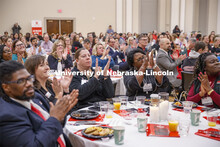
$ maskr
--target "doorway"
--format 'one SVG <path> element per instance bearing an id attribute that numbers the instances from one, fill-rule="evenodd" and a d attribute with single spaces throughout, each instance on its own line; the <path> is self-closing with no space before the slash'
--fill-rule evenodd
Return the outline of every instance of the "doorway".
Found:
<path id="1" fill-rule="evenodd" d="M 45 21 L 46 25 L 45 23 L 46 29 L 45 27 L 46 32 L 50 35 L 53 33 L 57 33 L 61 34 L 65 33 L 69 34 L 73 32 L 75 30 L 74 28 L 75 20 L 73 19 L 62 19 L 50 18 L 52 19 L 48 18 L 45 18 Z"/>

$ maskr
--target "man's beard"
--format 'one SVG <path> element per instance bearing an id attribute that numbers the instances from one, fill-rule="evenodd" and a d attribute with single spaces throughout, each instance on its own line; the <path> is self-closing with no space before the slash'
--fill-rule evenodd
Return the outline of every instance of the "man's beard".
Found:
<path id="1" fill-rule="evenodd" d="M 16 99 L 21 100 L 29 101 L 30 100 L 34 98 L 35 94 L 34 92 L 33 96 L 28 96 L 25 94 L 30 88 L 28 88 L 28 89 L 24 91 L 22 96 L 16 96 Z M 32 88 L 34 87 L 30 87 Z"/>

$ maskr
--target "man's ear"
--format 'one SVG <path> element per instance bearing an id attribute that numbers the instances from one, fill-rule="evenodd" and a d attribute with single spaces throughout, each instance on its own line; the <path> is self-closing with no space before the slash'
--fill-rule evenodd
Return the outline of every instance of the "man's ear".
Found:
<path id="1" fill-rule="evenodd" d="M 10 86 L 8 84 L 4 84 L 3 82 L 2 87 L 2 88 L 6 94 L 9 93 L 10 93 Z"/>

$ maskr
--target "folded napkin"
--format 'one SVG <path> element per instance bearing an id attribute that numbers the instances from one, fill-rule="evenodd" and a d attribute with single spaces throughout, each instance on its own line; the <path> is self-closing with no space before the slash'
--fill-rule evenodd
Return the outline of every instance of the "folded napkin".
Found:
<path id="1" fill-rule="evenodd" d="M 88 121 L 94 121 L 99 122 L 103 122 L 104 118 L 105 118 L 105 114 L 99 114 L 99 116 L 93 119 L 89 119 Z M 84 120 L 75 119 L 71 117 L 70 117 L 68 121 L 86 121 Z"/>
<path id="2" fill-rule="evenodd" d="M 210 133 L 211 132 L 215 132 L 215 133 L 219 132 L 218 134 L 220 133 L 220 131 L 220 130 L 212 128 L 209 128 L 205 130 L 197 130 L 199 131 L 194 134 L 205 137 L 216 140 L 220 141 L 220 137 L 216 137 L 218 136 L 220 135 L 215 135 Z"/>

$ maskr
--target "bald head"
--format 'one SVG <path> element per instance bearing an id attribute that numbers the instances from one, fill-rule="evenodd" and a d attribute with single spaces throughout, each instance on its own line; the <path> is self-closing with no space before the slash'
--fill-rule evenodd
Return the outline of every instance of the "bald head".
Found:
<path id="1" fill-rule="evenodd" d="M 160 43 L 160 48 L 166 51 L 170 50 L 171 48 L 171 44 L 169 39 L 165 38 L 164 38 L 160 40 L 159 45 Z"/>

